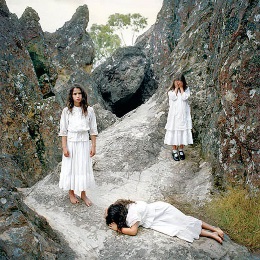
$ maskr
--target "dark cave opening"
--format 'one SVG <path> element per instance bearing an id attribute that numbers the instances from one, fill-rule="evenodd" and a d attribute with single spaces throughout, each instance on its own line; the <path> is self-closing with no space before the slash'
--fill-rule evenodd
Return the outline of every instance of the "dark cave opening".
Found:
<path id="1" fill-rule="evenodd" d="M 148 70 L 146 73 L 142 83 L 136 92 L 129 95 L 110 105 L 112 111 L 117 117 L 121 117 L 145 103 L 155 92 L 158 86 L 157 81 L 154 79 L 153 74 L 151 70 Z M 106 101 L 108 96 L 109 97 L 110 97 L 109 93 L 105 93 L 107 94 L 102 96 Z"/>
<path id="2" fill-rule="evenodd" d="M 134 94 L 130 96 L 132 97 L 126 97 L 123 99 L 121 99 L 117 102 L 112 105 L 111 106 L 112 111 L 117 117 L 121 117 L 133 110 L 144 103 L 142 97 L 139 92 L 141 91 L 138 91 Z"/>

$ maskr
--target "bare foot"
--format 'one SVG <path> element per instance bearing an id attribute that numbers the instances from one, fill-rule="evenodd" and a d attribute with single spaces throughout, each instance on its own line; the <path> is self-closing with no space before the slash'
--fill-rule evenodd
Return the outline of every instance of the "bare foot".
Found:
<path id="1" fill-rule="evenodd" d="M 213 232 L 212 234 L 212 238 L 219 242 L 221 245 L 223 241 L 221 237 L 220 237 L 218 232 Z"/>
<path id="2" fill-rule="evenodd" d="M 72 204 L 76 204 L 80 202 L 79 201 L 76 197 L 73 191 L 70 191 L 69 194 L 70 201 Z"/>
<path id="3" fill-rule="evenodd" d="M 222 239 L 224 238 L 224 233 L 218 226 L 216 229 L 216 233 L 217 232 L 219 237 Z"/>
<path id="4" fill-rule="evenodd" d="M 88 197 L 86 196 L 81 196 L 81 198 L 85 203 L 87 207 L 88 205 L 88 207 L 92 205 L 92 203 Z"/>

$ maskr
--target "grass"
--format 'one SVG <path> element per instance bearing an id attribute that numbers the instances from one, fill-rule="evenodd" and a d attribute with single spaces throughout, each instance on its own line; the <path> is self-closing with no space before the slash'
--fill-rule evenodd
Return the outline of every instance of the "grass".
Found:
<path id="1" fill-rule="evenodd" d="M 228 189 L 225 193 L 216 197 L 212 200 L 205 206 L 205 210 L 207 217 L 211 219 L 228 234 L 230 238 L 238 243 L 243 245 L 247 247 L 252 250 L 256 250 L 259 249 L 260 241 L 260 196 L 259 192 L 253 196 L 245 189 L 238 187 L 233 187 Z"/>

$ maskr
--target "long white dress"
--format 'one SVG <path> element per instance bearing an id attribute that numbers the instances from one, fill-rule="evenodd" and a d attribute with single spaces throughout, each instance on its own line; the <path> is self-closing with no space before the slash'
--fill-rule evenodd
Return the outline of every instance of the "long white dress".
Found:
<path id="1" fill-rule="evenodd" d="M 96 135 L 98 134 L 95 114 L 93 108 L 89 106 L 87 111 L 87 115 L 83 115 L 81 107 L 76 107 L 74 106 L 71 113 L 67 107 L 63 109 L 60 121 L 60 129 L 59 136 L 67 136 L 67 146 L 70 156 L 65 158 L 64 154 L 62 158 L 62 163 L 59 184 L 59 188 L 66 190 L 82 191 L 86 191 L 87 188 L 91 188 L 95 187 L 95 183 L 92 166 L 92 160 L 90 156 L 90 146 L 89 135 Z"/>
<path id="2" fill-rule="evenodd" d="M 169 102 L 169 108 L 166 126 L 165 125 L 166 132 L 165 136 L 164 143 L 168 145 L 179 145 L 183 144 L 184 145 L 193 144 L 192 131 L 191 133 L 192 126 L 192 122 L 191 118 L 190 107 L 188 103 L 188 99 L 190 96 L 190 91 L 188 87 L 182 95 L 179 91 L 176 96 L 176 92 L 171 90 L 168 92 Z"/>
<path id="3" fill-rule="evenodd" d="M 135 201 L 137 202 L 128 205 L 128 212 L 126 220 L 127 227 L 133 226 L 137 222 L 139 222 L 139 226 L 141 226 L 155 230 L 170 236 L 176 236 L 189 242 L 193 242 L 194 239 L 198 239 L 202 229 L 202 221 L 190 216 L 186 215 L 176 208 L 170 204 L 160 201 L 149 204 L 143 201 Z"/>

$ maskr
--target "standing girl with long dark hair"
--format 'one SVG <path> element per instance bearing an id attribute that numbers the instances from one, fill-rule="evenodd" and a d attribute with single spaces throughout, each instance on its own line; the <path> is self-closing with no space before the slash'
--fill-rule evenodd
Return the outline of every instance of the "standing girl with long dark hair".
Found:
<path id="1" fill-rule="evenodd" d="M 95 186 L 95 182 L 93 173 L 91 157 L 95 155 L 96 151 L 96 137 L 98 133 L 95 114 L 93 108 L 88 105 L 87 94 L 80 85 L 76 83 L 69 91 L 67 106 L 63 109 L 60 121 L 60 132 L 59 134 L 62 138 L 62 144 L 63 154 L 61 171 L 60 176 L 59 187 L 69 191 L 69 196 L 71 203 L 75 204 L 80 202 L 73 191 L 79 191 L 81 194 L 81 198 L 88 207 L 92 204 L 86 193 L 87 188 L 92 188 Z M 89 134 L 91 139 L 91 147 L 89 141 Z"/>
<path id="2" fill-rule="evenodd" d="M 184 160 L 185 156 L 183 149 L 184 149 L 184 145 L 193 144 L 192 131 L 191 133 L 192 125 L 190 110 L 190 107 L 188 103 L 188 100 L 190 96 L 190 91 L 187 85 L 184 75 L 181 74 L 175 77 L 168 91 L 169 103 L 169 109 L 166 126 L 165 125 L 166 132 L 165 136 L 164 143 L 168 145 L 172 145 L 172 156 L 175 161 Z"/>

